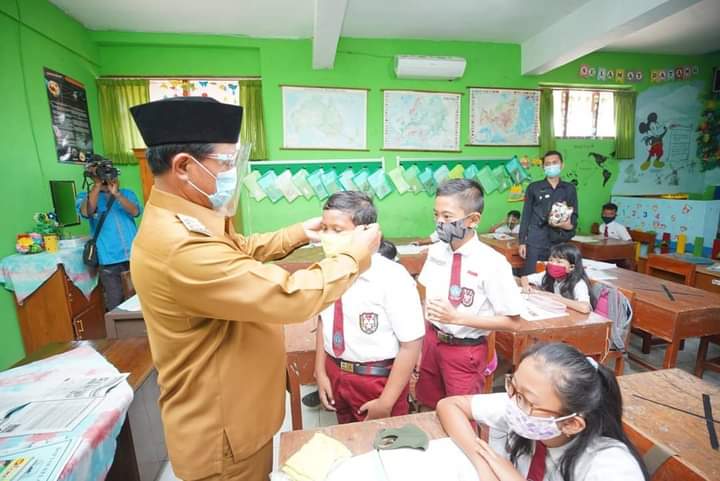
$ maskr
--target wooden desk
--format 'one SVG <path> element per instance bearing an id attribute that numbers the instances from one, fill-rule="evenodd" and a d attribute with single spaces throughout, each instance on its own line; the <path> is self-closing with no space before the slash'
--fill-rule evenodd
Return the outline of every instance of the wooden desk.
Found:
<path id="1" fill-rule="evenodd" d="M 608 350 L 608 342 L 611 325 L 611 321 L 594 313 L 584 314 L 568 309 L 569 316 L 538 321 L 527 321 L 523 319 L 518 319 L 515 331 L 496 331 L 496 350 L 515 367 L 519 364 L 521 355 L 528 347 L 539 342 L 563 342 L 574 346 L 587 355 L 599 360 L 604 358 Z"/>
<path id="2" fill-rule="evenodd" d="M 286 257 L 275 262 L 282 267 L 290 272 L 294 272 L 298 270 L 307 268 L 314 263 L 318 262 L 324 258 L 324 253 L 320 247 L 304 247 L 296 250 Z M 399 255 L 399 262 L 406 267 L 409 273 L 413 276 L 417 276 L 421 271 L 427 255 L 427 248 L 420 253 L 409 255 Z M 413 238 L 399 238 L 387 239 L 397 246 L 410 244 L 410 243 L 419 239 L 415 237 Z"/>
<path id="3" fill-rule="evenodd" d="M 122 339 L 132 337 L 147 337 L 147 330 L 143 316 L 141 311 L 128 311 L 120 309 L 117 307 L 105 314 L 105 326 L 107 334 L 107 338 L 112 339 Z"/>
<path id="4" fill-rule="evenodd" d="M 517 238 L 515 238 L 508 240 L 498 240 L 492 237 L 489 237 L 485 234 L 479 234 L 477 239 L 499 252 L 506 258 L 513 268 L 523 268 L 525 261 L 519 254 L 519 246 Z"/>
<path id="5" fill-rule="evenodd" d="M 606 271 L 618 279 L 599 282 L 626 289 L 635 293 L 635 307 L 632 325 L 670 343 L 667 349 L 663 363 L 664 368 L 675 367 L 681 339 L 720 334 L 720 295 L 625 269 L 618 268 Z M 668 298 L 660 285 L 665 284 L 675 296 L 675 301 Z M 641 364 L 648 365 L 645 361 L 639 360 Z M 632 357 L 637 362 L 638 358 Z"/>
<path id="6" fill-rule="evenodd" d="M 635 397 L 635 394 L 692 412 L 702 416 L 704 412 L 701 393 L 710 394 L 714 414 L 720 412 L 720 390 L 718 386 L 695 377 L 679 369 L 669 369 L 622 376 L 617 379 L 623 395 L 624 411 L 623 420 L 625 431 L 630 439 L 642 454 L 649 450 L 653 445 L 662 444 L 678 454 L 665 462 L 652 479 L 656 481 L 673 480 L 693 481 L 698 480 L 720 480 L 720 453 L 710 447 L 705 420 Z"/>
<path id="7" fill-rule="evenodd" d="M 431 440 L 447 437 L 434 411 L 425 413 L 354 423 L 339 425 L 304 431 L 294 431 L 281 433 L 279 455 L 279 466 L 284 465 L 288 458 L 298 450 L 317 432 L 321 432 L 343 443 L 355 455 L 366 453 L 372 450 L 372 444 L 377 433 L 381 429 L 402 427 L 410 423 L 415 424 L 426 433 Z"/>
<path id="8" fill-rule="evenodd" d="M 287 356 L 286 370 L 287 374 L 287 386 L 290 396 L 292 430 L 301 430 L 303 426 L 302 419 L 300 385 L 315 384 L 314 375 L 316 340 L 317 316 L 303 323 L 284 326 L 285 336 L 285 345 Z"/>
<path id="9" fill-rule="evenodd" d="M 717 272 L 708 270 L 708 266 L 696 266 L 695 287 L 712 293 L 720 294 L 720 272 Z"/>
<path id="10" fill-rule="evenodd" d="M 159 390 L 157 383 L 157 373 L 154 367 L 147 338 L 129 338 L 120 340 L 77 341 L 62 343 L 51 343 L 34 352 L 16 364 L 16 366 L 43 359 L 85 345 L 93 347 L 121 372 L 126 372 L 130 374 L 127 380 L 134 392 L 134 398 L 128 410 L 127 416 L 118 437 L 115 458 L 106 479 L 110 481 L 154 481 L 166 463 L 168 458 L 158 404 Z"/>
<path id="11" fill-rule="evenodd" d="M 632 241 L 625 241 L 614 239 L 606 239 L 598 237 L 597 242 L 582 242 L 571 240 L 570 242 L 578 246 L 584 258 L 600 261 L 617 261 L 621 260 L 632 266 L 635 262 L 636 243 Z"/>

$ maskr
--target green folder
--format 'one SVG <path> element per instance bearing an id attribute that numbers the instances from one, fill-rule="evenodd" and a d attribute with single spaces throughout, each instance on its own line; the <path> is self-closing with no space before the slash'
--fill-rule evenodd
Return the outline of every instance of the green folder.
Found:
<path id="1" fill-rule="evenodd" d="M 409 191 L 410 187 L 404 177 L 404 169 L 400 166 L 399 166 L 389 172 L 388 176 L 392 181 L 395 187 L 395 189 L 399 194 L 403 194 Z"/>
<path id="2" fill-rule="evenodd" d="M 318 169 L 320 170 L 315 171 L 307 177 L 307 180 L 310 185 L 318 198 L 321 201 L 330 196 L 322 181 L 323 169 Z"/>
<path id="3" fill-rule="evenodd" d="M 418 177 L 420 173 L 419 168 L 415 165 L 413 165 L 406 169 L 405 170 L 404 175 L 405 179 L 408 184 L 410 188 L 410 192 L 416 194 L 424 191 L 423 185 Z"/>
<path id="4" fill-rule="evenodd" d="M 432 169 L 426 167 L 424 171 L 423 171 L 418 175 L 418 179 L 423 186 L 426 193 L 430 196 L 434 196 L 437 186 Z"/>
<path id="5" fill-rule="evenodd" d="M 296 186 L 305 199 L 309 200 L 314 197 L 315 193 L 312 187 L 309 183 L 307 179 L 308 173 L 305 169 L 301 169 L 292 178 L 293 182 Z"/>
<path id="6" fill-rule="evenodd" d="M 480 183 L 483 188 L 485 194 L 489 194 L 497 190 L 499 186 L 499 184 L 490 167 L 486 165 L 480 170 L 476 176 L 476 180 Z"/>
<path id="7" fill-rule="evenodd" d="M 437 169 L 434 173 L 434 177 L 436 184 L 440 185 L 441 184 L 448 179 L 449 175 L 449 170 L 447 166 L 443 164 L 442 166 Z"/>
<path id="8" fill-rule="evenodd" d="M 382 169 L 380 169 L 371 175 L 368 180 L 376 196 L 381 200 L 383 199 L 392 193 L 392 186 L 388 178 Z"/>
<path id="9" fill-rule="evenodd" d="M 278 201 L 283 198 L 283 194 L 281 190 L 276 186 L 277 176 L 274 171 L 271 170 L 265 173 L 258 181 L 258 185 L 263 189 L 269 199 L 274 203 Z"/>
<path id="10" fill-rule="evenodd" d="M 511 179 L 508 176 L 505 167 L 501 165 L 502 166 L 498 166 L 491 171 L 496 180 L 498 184 L 497 190 L 500 192 L 503 192 L 507 190 L 511 187 L 512 183 Z"/>
<path id="11" fill-rule="evenodd" d="M 247 189 L 251 197 L 256 201 L 260 201 L 267 197 L 262 188 L 258 185 L 258 181 L 260 177 L 259 171 L 253 170 L 243 179 L 243 184 Z"/>

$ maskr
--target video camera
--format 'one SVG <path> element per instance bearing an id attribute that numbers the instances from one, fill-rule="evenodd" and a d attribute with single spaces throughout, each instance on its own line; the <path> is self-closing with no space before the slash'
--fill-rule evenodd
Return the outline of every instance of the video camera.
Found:
<path id="1" fill-rule="evenodd" d="M 114 167 L 112 161 L 99 155 L 94 155 L 92 160 L 86 163 L 84 174 L 84 183 L 88 184 L 96 179 L 106 185 L 116 180 L 120 172 L 117 168 Z"/>

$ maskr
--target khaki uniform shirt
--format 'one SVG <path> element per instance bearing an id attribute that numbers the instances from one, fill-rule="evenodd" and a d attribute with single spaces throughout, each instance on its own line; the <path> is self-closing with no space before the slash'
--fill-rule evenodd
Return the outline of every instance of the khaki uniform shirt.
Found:
<path id="1" fill-rule="evenodd" d="M 282 324 L 305 321 L 335 301 L 370 264 L 370 253 L 364 249 L 353 249 L 291 274 L 277 265 L 261 263 L 282 257 L 308 241 L 300 224 L 272 233 L 244 237 L 233 232 L 232 223 L 211 210 L 154 188 L 151 193 L 131 254 L 130 265 L 133 282 L 141 304 L 160 387 L 159 401 L 170 459 L 175 473 L 183 479 L 201 478 L 221 472 L 223 440 L 226 436 L 236 462 L 252 455 L 269 442 L 280 427 L 284 416 L 285 390 L 285 350 Z"/>

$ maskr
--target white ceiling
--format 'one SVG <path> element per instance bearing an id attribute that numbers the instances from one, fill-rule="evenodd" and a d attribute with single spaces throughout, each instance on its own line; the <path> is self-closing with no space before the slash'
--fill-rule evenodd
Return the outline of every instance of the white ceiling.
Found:
<path id="1" fill-rule="evenodd" d="M 720 0 L 704 0 L 692 6 L 609 45 L 605 50 L 690 55 L 709 53 L 720 49 Z"/>
<path id="2" fill-rule="evenodd" d="M 349 0 L 341 35 L 347 37 L 382 38 L 409 38 L 463 40 L 522 43 L 590 0 Z M 314 0 L 49 0 L 91 30 L 226 34 L 256 37 L 309 38 L 313 36 Z M 610 45 L 609 50 L 662 53 L 700 54 L 720 49 L 720 0 L 703 0 L 702 2 Z"/>

